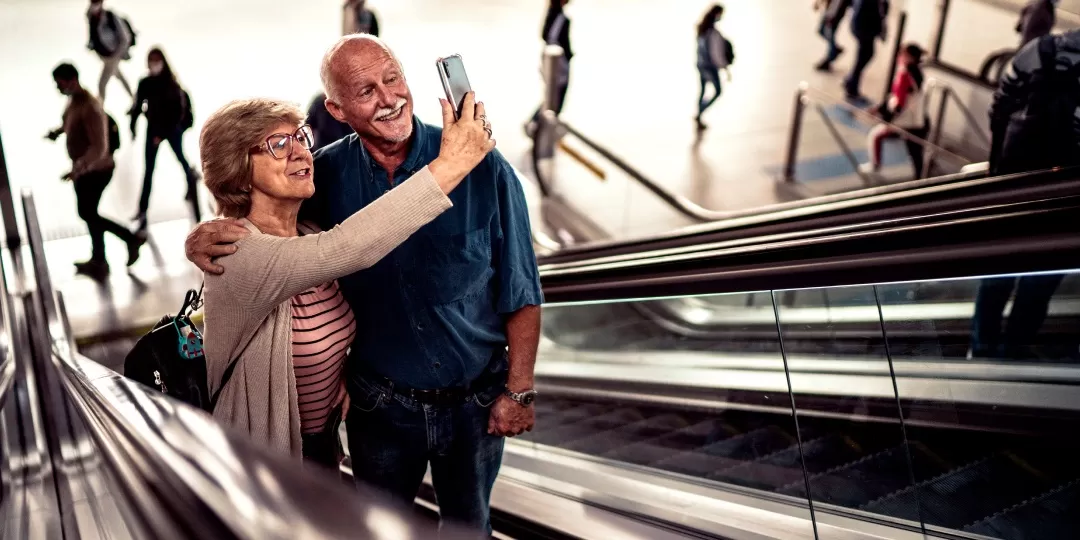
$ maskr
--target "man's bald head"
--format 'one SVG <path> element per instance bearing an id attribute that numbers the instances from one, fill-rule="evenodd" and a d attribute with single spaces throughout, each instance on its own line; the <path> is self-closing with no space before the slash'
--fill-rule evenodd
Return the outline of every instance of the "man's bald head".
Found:
<path id="1" fill-rule="evenodd" d="M 353 34 L 341 38 L 325 54 L 321 70 L 321 77 L 326 95 L 326 106 L 331 115 L 341 121 L 348 123 L 359 135 L 367 140 L 381 140 L 390 145 L 406 141 L 412 133 L 412 97 L 399 62 L 390 49 L 379 39 L 371 35 Z"/>
<path id="2" fill-rule="evenodd" d="M 324 54 L 320 73 L 323 86 L 328 99 L 338 102 L 341 97 L 339 91 L 348 83 L 350 71 L 354 71 L 358 65 L 371 64 L 387 58 L 397 63 L 400 70 L 400 63 L 386 44 L 377 37 L 366 34 L 353 34 L 342 37 Z"/>

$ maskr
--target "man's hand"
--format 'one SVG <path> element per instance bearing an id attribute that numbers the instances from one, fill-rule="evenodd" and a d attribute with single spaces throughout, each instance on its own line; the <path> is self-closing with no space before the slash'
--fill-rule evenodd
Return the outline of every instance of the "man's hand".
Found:
<path id="1" fill-rule="evenodd" d="M 73 172 L 68 171 L 70 172 L 68 172 L 61 176 L 61 180 L 66 181 L 70 181 L 75 179 Z"/>
<path id="2" fill-rule="evenodd" d="M 219 219 L 203 223 L 190 232 L 185 242 L 185 251 L 187 259 L 205 272 L 213 274 L 220 274 L 224 272 L 224 268 L 212 262 L 213 258 L 231 254 L 236 252 L 237 248 L 233 243 L 251 234 L 241 221 L 236 219 Z"/>
<path id="3" fill-rule="evenodd" d="M 63 132 L 63 128 L 59 128 L 51 131 L 46 134 L 45 138 L 51 141 L 56 141 Z"/>
<path id="4" fill-rule="evenodd" d="M 491 407 L 488 425 L 488 433 L 497 436 L 513 437 L 527 431 L 531 431 L 535 422 L 535 412 L 533 406 L 525 407 L 512 400 L 507 395 L 500 395 Z"/>

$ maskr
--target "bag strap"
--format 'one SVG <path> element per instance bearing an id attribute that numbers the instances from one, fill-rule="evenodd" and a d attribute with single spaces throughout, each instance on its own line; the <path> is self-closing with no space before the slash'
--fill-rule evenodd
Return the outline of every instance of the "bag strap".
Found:
<path id="1" fill-rule="evenodd" d="M 198 291 L 197 292 L 193 289 L 189 289 L 186 294 L 184 302 L 178 313 L 178 317 L 189 317 L 195 311 L 202 307 L 203 303 L 203 297 L 202 299 L 204 283 L 201 283 Z"/>
<path id="2" fill-rule="evenodd" d="M 211 398 L 209 412 L 213 412 L 223 389 L 229 381 L 240 358 L 238 357 L 232 360 L 223 372 L 221 382 L 218 388 L 213 394 Z"/>

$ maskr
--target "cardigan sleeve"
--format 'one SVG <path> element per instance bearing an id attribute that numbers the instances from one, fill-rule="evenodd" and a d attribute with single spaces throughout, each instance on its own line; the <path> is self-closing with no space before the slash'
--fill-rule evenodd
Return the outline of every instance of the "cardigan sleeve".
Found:
<path id="1" fill-rule="evenodd" d="M 310 288 L 372 266 L 423 226 L 452 206 L 450 199 L 444 194 L 426 166 L 398 186 L 354 214 L 332 230 L 306 236 L 280 237 L 263 234 L 253 234 L 237 242 L 237 252 L 216 260 L 225 270 L 218 280 L 241 309 L 265 313 L 292 297 Z"/>

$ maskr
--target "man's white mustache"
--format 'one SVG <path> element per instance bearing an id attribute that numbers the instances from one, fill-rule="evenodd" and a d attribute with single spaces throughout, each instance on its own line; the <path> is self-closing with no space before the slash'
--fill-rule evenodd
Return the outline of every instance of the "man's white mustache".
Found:
<path id="1" fill-rule="evenodd" d="M 407 103 L 405 99 L 401 99 L 391 108 L 385 108 L 377 110 L 374 116 L 375 121 L 391 115 L 395 113 L 401 109 Z"/>

